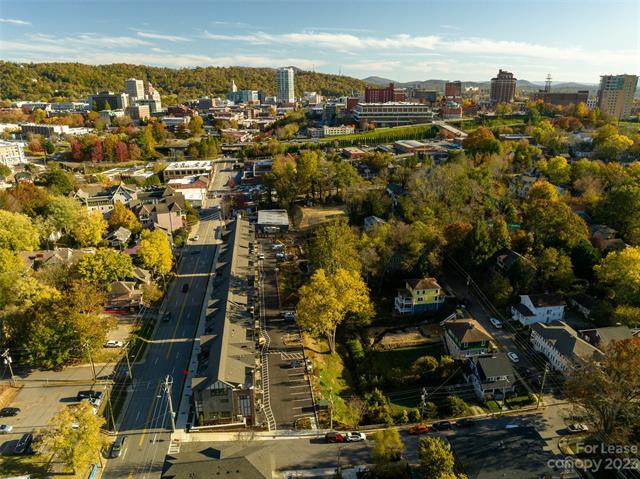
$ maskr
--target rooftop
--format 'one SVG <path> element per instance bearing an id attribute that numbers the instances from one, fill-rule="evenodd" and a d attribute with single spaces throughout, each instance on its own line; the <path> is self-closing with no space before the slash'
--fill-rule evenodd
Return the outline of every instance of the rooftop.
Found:
<path id="1" fill-rule="evenodd" d="M 431 289 L 439 289 L 441 288 L 436 279 L 432 277 L 427 277 L 419 279 L 410 279 L 406 281 L 410 288 L 416 290 L 416 289 L 420 290 Z"/>
<path id="2" fill-rule="evenodd" d="M 602 352 L 597 348 L 579 337 L 577 332 L 567 324 L 561 321 L 554 321 L 548 324 L 542 323 L 537 323 L 532 325 L 532 330 L 542 337 L 545 341 L 561 354 L 571 360 L 579 360 L 584 361 L 603 356 Z"/>
<path id="3" fill-rule="evenodd" d="M 213 167 L 213 161 L 197 161 L 188 161 L 170 162 L 167 166 L 165 170 L 170 171 L 180 169 L 190 169 L 199 168 L 207 170 L 211 170 Z"/>
<path id="4" fill-rule="evenodd" d="M 488 342 L 492 340 L 492 337 L 480 323 L 473 319 L 468 318 L 466 319 L 457 319 L 445 322 L 443 327 L 457 338 L 460 343 L 474 343 L 483 341 Z"/>
<path id="5" fill-rule="evenodd" d="M 289 219 L 287 211 L 283 209 L 276 209 L 272 210 L 259 210 L 258 213 L 257 225 L 270 225 L 289 226 Z"/>

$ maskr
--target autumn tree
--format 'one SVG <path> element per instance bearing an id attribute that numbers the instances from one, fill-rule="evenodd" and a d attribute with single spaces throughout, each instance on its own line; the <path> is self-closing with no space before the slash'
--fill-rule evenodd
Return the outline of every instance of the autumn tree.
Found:
<path id="1" fill-rule="evenodd" d="M 546 161 L 546 164 L 543 170 L 552 183 L 557 184 L 567 184 L 570 179 L 570 167 L 567 159 L 562 156 L 555 156 Z"/>
<path id="2" fill-rule="evenodd" d="M 160 275 L 166 275 L 171 271 L 173 260 L 173 256 L 170 242 L 166 234 L 160 230 L 144 230 L 142 233 L 139 247 L 138 254 L 144 266 L 149 269 Z"/>
<path id="3" fill-rule="evenodd" d="M 500 154 L 502 150 L 502 147 L 500 142 L 488 128 L 480 127 L 469 134 L 462 143 L 466 153 L 470 156 L 481 156 L 495 154 Z"/>
<path id="4" fill-rule="evenodd" d="M 365 322 L 369 319 L 373 311 L 366 285 L 357 271 L 341 269 L 337 269 L 334 274 L 329 274 L 322 268 L 315 272 L 308 283 L 300 288 L 299 295 L 300 299 L 297 309 L 297 321 L 301 328 L 317 337 L 324 337 L 328 340 L 331 352 L 335 352 L 335 339 L 337 327 L 349 316 L 353 320 Z"/>
<path id="5" fill-rule="evenodd" d="M 427 479 L 441 479 L 452 473 L 455 462 L 450 444 L 444 439 L 437 437 L 421 437 L 418 444 L 418 453 L 420 461 L 420 471 L 423 477 Z"/>
<path id="6" fill-rule="evenodd" d="M 632 432 L 640 426 L 640 339 L 634 338 L 625 340 L 612 342 L 606 351 L 605 358 L 593 358 L 572 372 L 567 383 L 566 392 L 567 399 L 577 405 L 594 431 L 600 434 L 607 443 L 626 442 Z"/>
<path id="7" fill-rule="evenodd" d="M 92 406 L 87 400 L 70 407 L 61 408 L 51 419 L 46 430 L 42 432 L 42 440 L 44 445 L 64 464 L 74 472 L 83 470 L 90 464 L 96 462 L 96 456 L 100 453 L 104 443 L 101 428 L 106 420 L 101 416 L 93 413 Z"/>
<path id="8" fill-rule="evenodd" d="M 189 122 L 188 128 L 192 136 L 199 136 L 203 134 L 203 121 L 202 117 L 198 115 L 194 115 Z"/>
<path id="9" fill-rule="evenodd" d="M 629 247 L 619 251 L 609 253 L 595 269 L 598 280 L 605 286 L 611 290 L 613 298 L 618 304 L 628 304 L 640 306 L 640 247 Z"/>
<path id="10" fill-rule="evenodd" d="M 111 229 L 115 230 L 121 227 L 125 228 L 135 233 L 139 232 L 141 229 L 141 224 L 134 213 L 122 203 L 118 201 L 116 202 L 108 220 L 109 225 Z"/>
<path id="11" fill-rule="evenodd" d="M 315 232 L 315 236 L 310 247 L 310 260 L 314 268 L 325 270 L 327 274 L 332 275 L 339 269 L 344 269 L 354 271 L 360 271 L 362 267 L 359 260 L 357 247 L 358 243 L 357 237 L 349 226 L 348 221 L 344 218 L 339 219 L 318 227 Z"/>
<path id="12" fill-rule="evenodd" d="M 0 248 L 4 248 L 15 251 L 19 251 L 24 250 L 29 251 L 33 251 L 38 248 L 40 241 L 40 233 L 29 217 L 20 213 L 13 213 L 8 211 L 0 210 Z"/>
<path id="13" fill-rule="evenodd" d="M 97 246 L 103 239 L 103 235 L 107 227 L 107 222 L 100 211 L 87 212 L 83 211 L 75 218 L 75 221 L 72 227 L 71 234 L 78 244 L 83 247 L 90 246 Z"/>
<path id="14" fill-rule="evenodd" d="M 88 254 L 82 257 L 76 266 L 76 273 L 80 279 L 88 283 L 98 286 L 103 289 L 107 289 L 113 281 L 123 280 L 132 276 L 133 272 L 133 264 L 130 256 L 124 253 L 119 252 L 110 248 L 98 248 L 94 254 Z"/>
<path id="15" fill-rule="evenodd" d="M 49 200 L 45 209 L 45 216 L 51 223 L 54 228 L 66 234 L 71 233 L 77 222 L 83 213 L 83 208 L 76 200 L 70 197 L 62 196 L 54 196 Z"/>
<path id="16" fill-rule="evenodd" d="M 556 248 L 549 247 L 542 250 L 537 258 L 536 263 L 538 274 L 538 280 L 542 288 L 547 288 L 556 291 L 569 292 L 571 286 L 575 280 L 571 259 Z"/>
<path id="17" fill-rule="evenodd" d="M 390 463 L 401 458 L 404 453 L 405 449 L 404 443 L 400 437 L 398 430 L 393 428 L 387 428 L 376 432 L 373 436 L 374 444 L 372 450 L 372 454 L 374 462 L 378 466 Z"/>

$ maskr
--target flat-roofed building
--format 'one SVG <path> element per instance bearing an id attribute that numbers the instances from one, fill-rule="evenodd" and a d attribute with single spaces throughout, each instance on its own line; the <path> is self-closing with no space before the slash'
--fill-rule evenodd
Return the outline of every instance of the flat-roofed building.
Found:
<path id="1" fill-rule="evenodd" d="M 362 103 L 357 105 L 354 110 L 354 120 L 362 126 L 371 123 L 381 127 L 413 124 L 428 123 L 432 121 L 434 116 L 431 109 L 428 105 L 403 102 L 389 102 L 387 103 Z"/>
<path id="2" fill-rule="evenodd" d="M 600 87 L 598 93 L 598 106 L 603 113 L 617 119 L 629 117 L 630 115 L 638 80 L 638 75 L 625 75 L 605 75 L 601 76 Z"/>
<path id="3" fill-rule="evenodd" d="M 41 135 L 46 138 L 50 138 L 56 135 L 61 135 L 69 133 L 70 129 L 68 125 L 43 124 L 35 123 L 24 123 L 19 125 L 23 135 L 34 134 Z"/>
<path id="4" fill-rule="evenodd" d="M 213 172 L 213 161 L 208 161 L 198 160 L 196 161 L 188 161 L 170 162 L 163 171 L 164 179 L 166 181 L 176 178 L 182 178 L 196 175 L 198 176 L 205 175 L 210 178 Z"/>
<path id="5" fill-rule="evenodd" d="M 17 142 L 12 142 L 0 140 L 0 164 L 10 167 L 20 163 L 24 163 L 25 161 L 23 149 L 22 144 Z"/>
<path id="6" fill-rule="evenodd" d="M 289 228 L 289 219 L 287 211 L 283 209 L 276 209 L 272 210 L 258 210 L 257 229 L 257 233 L 262 234 L 273 234 L 286 233 Z"/>

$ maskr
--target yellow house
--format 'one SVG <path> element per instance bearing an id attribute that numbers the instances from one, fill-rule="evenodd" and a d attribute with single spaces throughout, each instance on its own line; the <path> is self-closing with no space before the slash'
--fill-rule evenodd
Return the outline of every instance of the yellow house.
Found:
<path id="1" fill-rule="evenodd" d="M 429 311 L 438 311 L 446 299 L 441 287 L 438 283 L 435 278 L 430 278 L 414 279 L 407 280 L 403 289 L 399 289 L 395 301 L 394 309 L 401 314 L 412 314 Z"/>

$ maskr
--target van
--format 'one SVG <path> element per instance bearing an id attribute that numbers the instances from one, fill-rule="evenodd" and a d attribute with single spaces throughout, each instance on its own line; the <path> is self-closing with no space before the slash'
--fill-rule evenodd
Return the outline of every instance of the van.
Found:
<path id="1" fill-rule="evenodd" d="M 119 436 L 115 441 L 112 446 L 111 451 L 111 458 L 116 458 L 120 456 L 124 448 L 124 447 L 126 436 Z"/>
<path id="2" fill-rule="evenodd" d="M 31 452 L 31 446 L 33 442 L 33 435 L 30 433 L 25 433 L 20 439 L 14 448 L 14 454 L 27 454 Z"/>

